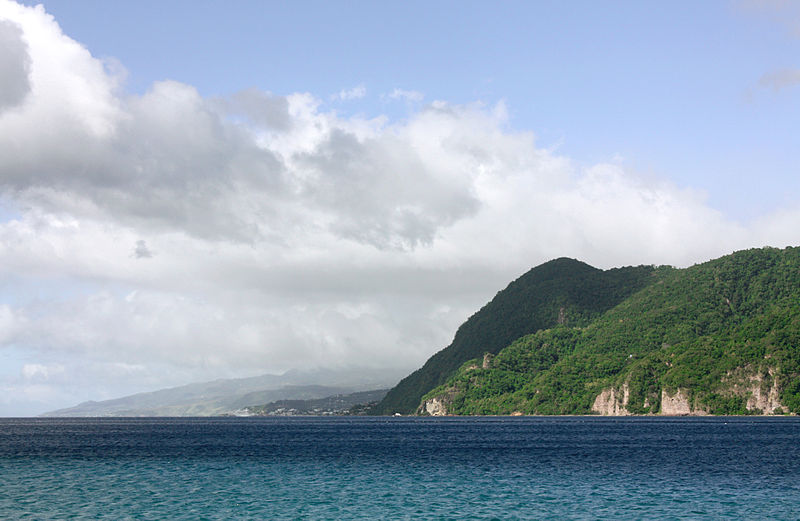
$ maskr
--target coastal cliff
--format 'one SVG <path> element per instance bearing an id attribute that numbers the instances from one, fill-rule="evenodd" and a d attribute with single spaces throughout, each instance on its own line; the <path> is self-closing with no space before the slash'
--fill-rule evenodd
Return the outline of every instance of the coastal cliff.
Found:
<path id="1" fill-rule="evenodd" d="M 436 397 L 429 400 L 424 401 L 421 406 L 421 410 L 417 413 L 432 416 L 444 416 L 448 415 L 447 407 L 444 398 L 440 397 Z"/>
<path id="2" fill-rule="evenodd" d="M 627 416 L 631 414 L 627 408 L 629 397 L 629 387 L 626 383 L 620 390 L 613 388 L 604 389 L 596 398 L 592 406 L 592 412 L 600 415 L 613 416 Z"/>
<path id="3" fill-rule="evenodd" d="M 554 308 L 554 316 L 564 318 L 552 326 L 514 340 L 498 352 L 465 361 L 444 383 L 423 395 L 415 412 L 425 415 L 512 415 L 590 414 L 618 416 L 637 415 L 767 415 L 800 413 L 800 248 L 746 250 L 685 269 L 657 268 L 650 270 L 651 282 L 587 324 L 569 324 L 568 315 Z"/>

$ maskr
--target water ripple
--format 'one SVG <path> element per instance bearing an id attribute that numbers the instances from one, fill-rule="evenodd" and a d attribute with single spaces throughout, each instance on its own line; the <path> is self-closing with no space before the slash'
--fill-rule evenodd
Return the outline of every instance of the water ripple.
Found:
<path id="1" fill-rule="evenodd" d="M 800 421 L 796 418 L 756 419 L 668 419 L 534 418 L 504 419 L 271 418 L 267 419 L 60 419 L 0 420 L 0 518 L 7 519 L 429 519 L 433 520 L 492 519 L 797 519 L 800 515 Z"/>

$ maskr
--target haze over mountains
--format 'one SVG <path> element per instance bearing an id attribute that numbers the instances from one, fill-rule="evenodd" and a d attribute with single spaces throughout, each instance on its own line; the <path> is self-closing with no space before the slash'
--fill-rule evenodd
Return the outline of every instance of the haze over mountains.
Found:
<path id="1" fill-rule="evenodd" d="M 371 414 L 483 415 L 488 414 L 764 414 L 800 413 L 800 247 L 782 249 L 766 248 L 741 251 L 689 268 L 642 266 L 600 270 L 578 260 L 561 258 L 537 266 L 508 285 L 457 330 L 453 342 L 387 392 L 363 393 L 372 400 L 385 396 L 367 411 Z M 198 416 L 228 414 L 246 409 L 264 414 L 286 407 L 312 412 L 328 401 L 300 403 L 330 397 L 344 411 L 341 395 L 389 388 L 403 375 L 354 370 L 291 371 L 284 374 L 200 383 L 51 411 L 47 416 Z M 346 406 L 355 404 L 351 395 Z"/>
<path id="2" fill-rule="evenodd" d="M 256 406 L 280 400 L 304 400 L 325 398 L 330 396 L 392 387 L 402 375 L 385 371 L 380 373 L 358 369 L 342 370 L 317 370 L 313 371 L 293 370 L 280 375 L 267 375 L 238 379 L 221 379 L 209 382 L 197 383 L 151 392 L 141 393 L 110 400 L 85 402 L 73 407 L 52 411 L 41 415 L 52 417 L 139 416 L 204 416 L 226 414 L 251 406 Z"/>

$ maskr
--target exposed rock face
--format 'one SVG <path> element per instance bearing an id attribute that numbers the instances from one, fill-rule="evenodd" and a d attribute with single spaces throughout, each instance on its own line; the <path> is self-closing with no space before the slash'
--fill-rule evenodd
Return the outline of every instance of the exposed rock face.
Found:
<path id="1" fill-rule="evenodd" d="M 708 415 L 707 411 L 699 407 L 693 407 L 689 400 L 688 392 L 684 389 L 678 389 L 672 396 L 665 390 L 662 389 L 661 400 L 661 415 L 681 416 L 692 415 Z"/>
<path id="2" fill-rule="evenodd" d="M 785 410 L 780 401 L 780 394 L 774 372 L 771 368 L 768 373 L 772 378 L 771 386 L 765 391 L 763 389 L 763 378 L 761 374 L 757 374 L 751 378 L 750 396 L 747 401 L 746 408 L 750 411 L 755 411 L 766 415 L 775 413 L 776 409 L 780 412 Z"/>
<path id="3" fill-rule="evenodd" d="M 441 397 L 436 397 L 425 401 L 423 405 L 423 408 L 426 413 L 431 416 L 444 416 L 448 414 L 445 404 Z"/>
<path id="4" fill-rule="evenodd" d="M 738 373 L 738 383 L 731 385 L 728 391 L 736 395 L 747 397 L 746 406 L 747 410 L 766 415 L 777 414 L 783 414 L 786 408 L 780 401 L 780 391 L 778 387 L 775 371 L 770 368 L 766 374 Z M 696 416 L 709 415 L 708 411 L 697 403 L 690 400 L 688 389 L 677 389 L 674 394 L 662 389 L 660 415 L 671 416 Z M 630 395 L 628 385 L 624 384 L 620 389 L 612 388 L 604 389 L 596 398 L 592 406 L 592 413 L 610 416 L 626 416 L 631 414 L 628 408 Z M 645 400 L 644 405 L 646 409 L 650 406 L 649 400 Z M 765 379 L 770 385 L 765 385 Z"/>
<path id="5" fill-rule="evenodd" d="M 729 372 L 723 379 L 723 383 L 727 384 L 730 393 L 746 398 L 746 409 L 754 413 L 763 415 L 780 414 L 787 410 L 780 401 L 780 390 L 777 383 L 778 379 L 778 370 L 774 368 L 767 368 L 766 373 L 762 371 L 749 366 Z"/>
<path id="6" fill-rule="evenodd" d="M 592 407 L 593 412 L 601 415 L 616 416 L 626 416 L 631 414 L 627 409 L 629 398 L 629 388 L 627 384 L 624 384 L 621 390 L 610 388 L 604 389 L 596 398 Z"/>

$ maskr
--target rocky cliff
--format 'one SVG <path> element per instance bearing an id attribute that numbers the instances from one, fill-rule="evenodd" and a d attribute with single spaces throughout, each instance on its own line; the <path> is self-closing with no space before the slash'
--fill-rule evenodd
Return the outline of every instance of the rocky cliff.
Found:
<path id="1" fill-rule="evenodd" d="M 729 385 L 723 392 L 731 397 L 738 397 L 744 399 L 746 409 L 750 414 L 765 415 L 785 414 L 787 408 L 780 400 L 780 389 L 778 385 L 778 372 L 770 367 L 763 373 L 753 373 L 744 369 L 732 372 L 736 376 L 730 375 L 723 380 Z M 672 391 L 662 389 L 660 395 L 660 404 L 657 414 L 667 416 L 699 416 L 711 414 L 708 409 L 701 401 L 693 398 L 689 389 L 679 388 Z M 591 410 L 594 414 L 609 416 L 627 416 L 632 414 L 629 409 L 630 391 L 629 385 L 625 383 L 619 388 L 610 387 L 602 390 L 594 400 Z M 645 402 L 642 408 L 649 409 L 651 404 Z"/>
<path id="2" fill-rule="evenodd" d="M 659 268 L 650 271 L 654 281 L 584 325 L 575 325 L 558 311 L 554 326 L 519 338 L 498 352 L 466 361 L 445 383 L 424 395 L 420 412 L 425 414 L 428 407 L 454 415 L 566 414 L 635 415 L 691 415 L 800 414 L 800 248 L 765 248 L 743 251 L 685 269 Z"/>

